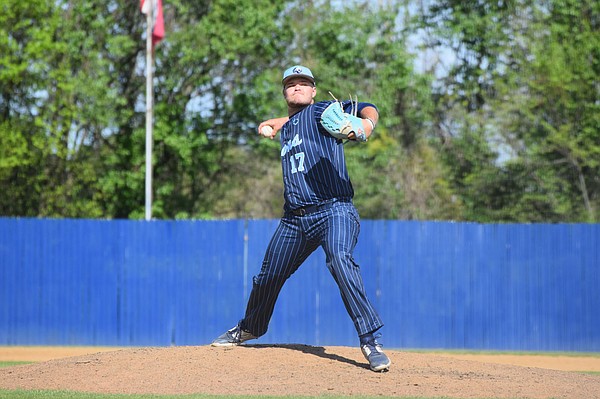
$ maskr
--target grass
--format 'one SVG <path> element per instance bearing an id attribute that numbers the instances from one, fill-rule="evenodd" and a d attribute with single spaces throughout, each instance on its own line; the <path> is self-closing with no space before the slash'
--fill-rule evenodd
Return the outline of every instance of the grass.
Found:
<path id="1" fill-rule="evenodd" d="M 0 361 L 0 368 L 4 367 L 8 367 L 18 365 L 29 364 L 34 362 L 20 361 Z"/>

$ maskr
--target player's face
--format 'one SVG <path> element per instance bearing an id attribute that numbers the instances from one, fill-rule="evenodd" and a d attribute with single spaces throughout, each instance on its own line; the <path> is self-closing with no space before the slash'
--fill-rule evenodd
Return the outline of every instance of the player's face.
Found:
<path id="1" fill-rule="evenodd" d="M 287 80 L 283 88 L 284 97 L 288 105 L 296 106 L 311 105 L 316 94 L 316 89 L 313 84 L 309 79 L 301 77 L 294 77 L 288 80 Z"/>

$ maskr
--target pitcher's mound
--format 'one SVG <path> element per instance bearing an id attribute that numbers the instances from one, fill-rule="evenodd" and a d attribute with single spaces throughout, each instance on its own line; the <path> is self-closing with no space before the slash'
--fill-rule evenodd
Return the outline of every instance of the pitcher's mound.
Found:
<path id="1" fill-rule="evenodd" d="M 600 398 L 600 377 L 580 373 L 461 360 L 437 355 L 386 350 L 393 364 L 387 373 L 371 372 L 358 347 L 316 347 L 304 345 L 244 345 L 232 348 L 186 347 L 131 348 L 0 369 L 0 389 L 31 389 L 130 394 L 188 394 L 195 393 L 224 395 L 315 396 L 388 396 L 478 398 L 560 398 L 587 399 Z"/>

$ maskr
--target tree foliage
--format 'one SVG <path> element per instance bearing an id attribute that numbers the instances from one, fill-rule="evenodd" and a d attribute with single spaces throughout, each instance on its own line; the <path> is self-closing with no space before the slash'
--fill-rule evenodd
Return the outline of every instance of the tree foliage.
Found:
<path id="1" fill-rule="evenodd" d="M 452 186 L 465 205 L 464 215 L 467 220 L 490 221 L 598 221 L 597 209 L 600 204 L 598 157 L 599 130 L 598 95 L 599 7 L 597 2 L 552 0 L 534 3 L 520 1 L 480 2 L 465 2 L 446 0 L 433 3 L 421 16 L 420 28 L 430 37 L 429 48 L 450 49 L 455 60 L 435 93 L 437 112 L 436 124 L 444 161 L 452 170 Z"/>
<path id="2" fill-rule="evenodd" d="M 163 0 L 167 36 L 154 50 L 153 216 L 157 218 L 196 218 L 279 217 L 283 203 L 278 140 L 260 140 L 255 131 L 259 121 L 287 113 L 280 87 L 281 71 L 295 63 L 307 64 L 317 75 L 318 100 L 329 99 L 328 90 L 341 99 L 353 94 L 377 105 L 382 116 L 372 139 L 365 145 L 347 143 L 347 158 L 356 193 L 355 201 L 363 217 L 489 221 L 598 221 L 600 198 L 600 114 L 598 98 L 600 6 L 595 2 L 570 0 L 471 2 L 448 0 L 425 2 L 333 2 L 327 1 Z M 137 3 L 121 0 L 93 3 L 65 0 L 54 2 L 5 0 L 0 15 L 0 183 L 0 215 L 11 216 L 96 218 L 142 218 L 144 211 L 145 143 L 145 20 Z M 417 58 L 438 56 L 422 70 L 415 68 Z"/>

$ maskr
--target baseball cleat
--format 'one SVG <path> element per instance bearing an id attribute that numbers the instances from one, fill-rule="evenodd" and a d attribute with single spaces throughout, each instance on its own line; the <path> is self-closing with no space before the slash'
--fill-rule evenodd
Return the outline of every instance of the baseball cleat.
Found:
<path id="1" fill-rule="evenodd" d="M 361 344 L 361 350 L 363 354 L 368 361 L 371 370 L 376 371 L 387 371 L 391 363 L 390 359 L 386 356 L 382 349 L 381 345 L 377 342 L 375 338 L 373 338 L 368 341 Z"/>
<path id="2" fill-rule="evenodd" d="M 253 339 L 258 338 L 249 332 L 242 329 L 239 324 L 232 328 L 217 338 L 212 342 L 211 346 L 221 347 L 232 346 L 238 345 L 244 342 Z"/>

